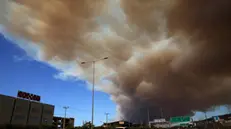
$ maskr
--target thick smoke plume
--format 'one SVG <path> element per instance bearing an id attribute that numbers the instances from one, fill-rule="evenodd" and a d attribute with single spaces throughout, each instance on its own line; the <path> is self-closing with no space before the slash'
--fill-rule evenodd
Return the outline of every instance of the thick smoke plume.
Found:
<path id="1" fill-rule="evenodd" d="M 48 61 L 55 57 L 57 57 L 64 61 L 72 61 L 76 59 L 83 60 L 88 60 L 101 57 L 106 55 L 111 58 L 105 62 L 101 62 L 101 66 L 108 71 L 101 74 L 96 78 L 104 77 L 112 83 L 106 87 L 102 87 L 102 90 L 110 94 L 117 104 L 122 118 L 138 122 L 147 120 L 147 111 L 149 110 L 151 119 L 158 117 L 162 114 L 166 117 L 181 115 L 193 115 L 193 111 L 205 111 L 213 106 L 226 105 L 231 105 L 231 80 L 230 76 L 231 70 L 231 53 L 230 49 L 231 25 L 231 0 L 176 0 L 172 1 L 166 0 L 125 0 L 114 2 L 115 5 L 119 3 L 125 15 L 126 20 L 123 22 L 114 22 L 111 28 L 105 33 L 106 26 L 102 25 L 97 19 L 106 14 L 109 10 L 107 1 L 77 0 L 41 0 L 37 1 L 27 0 L 16 0 L 12 4 L 8 27 L 9 31 L 16 35 L 19 35 L 40 45 L 44 55 L 44 60 Z M 91 76 L 86 67 L 78 66 L 86 70 L 89 81 Z M 132 39 L 126 36 L 135 34 Z M 117 34 L 111 32 L 127 32 Z M 123 26 L 125 27 L 112 28 L 116 26 Z"/>
<path id="2" fill-rule="evenodd" d="M 75 59 L 78 54 L 78 51 L 74 51 L 78 48 L 83 48 L 84 43 L 84 39 L 87 38 L 86 33 L 95 31 L 97 28 L 97 23 L 93 18 L 99 14 L 102 9 L 104 0 L 95 1 L 87 0 L 64 0 L 48 0 L 35 1 L 27 0 L 15 0 L 17 6 L 12 4 L 12 8 L 14 8 L 10 17 L 11 21 L 10 28 L 14 32 L 18 32 L 22 35 L 31 40 L 35 42 L 41 43 L 41 46 L 45 54 L 45 58 L 49 60 L 56 56 L 64 60 L 68 60 Z"/>

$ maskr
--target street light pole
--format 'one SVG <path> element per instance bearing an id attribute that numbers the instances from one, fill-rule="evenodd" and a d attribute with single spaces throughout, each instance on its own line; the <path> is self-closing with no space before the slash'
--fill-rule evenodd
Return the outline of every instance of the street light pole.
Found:
<path id="1" fill-rule="evenodd" d="M 92 90 L 92 116 L 91 123 L 92 121 L 91 128 L 91 129 L 95 128 L 93 127 L 94 119 L 94 97 L 95 83 L 95 61 L 93 61 L 92 63 L 93 67 L 92 65 L 93 69 L 93 78 L 92 76 L 93 80 L 93 84 L 91 85 L 93 85 Z"/>
<path id="2" fill-rule="evenodd" d="M 207 119 L 207 113 L 205 112 L 204 111 L 205 119 Z"/>
<path id="3" fill-rule="evenodd" d="M 69 107 L 67 106 L 62 107 L 65 109 L 64 120 L 63 125 L 63 129 L 65 129 L 65 126 L 66 122 L 65 124 L 66 118 L 66 112 Z"/>
<path id="4" fill-rule="evenodd" d="M 148 106 L 147 111 L 148 123 L 149 129 L 151 127 L 150 124 L 150 117 L 149 108 Z"/>
<path id="5" fill-rule="evenodd" d="M 161 106 L 160 110 L 161 114 L 161 118 L 164 118 L 163 114 L 163 110 Z"/>
<path id="6" fill-rule="evenodd" d="M 94 97 L 95 83 L 95 63 L 99 61 L 108 59 L 108 57 L 105 57 L 97 60 L 96 60 L 85 62 L 81 62 L 81 64 L 85 64 L 90 63 L 92 64 L 93 72 L 92 80 L 93 78 L 92 83 L 92 112 L 91 125 L 91 129 L 95 128 L 93 127 L 94 121 Z"/>
<path id="7" fill-rule="evenodd" d="M 108 126 L 108 117 L 109 113 L 105 113 L 106 117 L 106 126 Z"/>

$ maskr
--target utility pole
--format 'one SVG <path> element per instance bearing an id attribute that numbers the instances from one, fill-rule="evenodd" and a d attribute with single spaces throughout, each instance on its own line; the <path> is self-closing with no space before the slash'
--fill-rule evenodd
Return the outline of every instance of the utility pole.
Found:
<path id="1" fill-rule="evenodd" d="M 161 116 L 161 118 L 165 117 L 163 116 L 163 112 L 162 108 L 160 108 Z"/>
<path id="2" fill-rule="evenodd" d="M 95 128 L 94 127 L 93 124 L 94 126 L 94 98 L 95 84 L 95 64 L 99 61 L 106 60 L 109 58 L 107 57 L 103 57 L 105 58 L 101 58 L 96 60 L 89 61 L 85 61 L 81 62 L 82 65 L 90 63 L 92 64 L 92 70 L 93 68 L 92 75 L 92 82 L 93 80 L 92 85 L 92 112 L 91 125 L 91 129 Z"/>
<path id="3" fill-rule="evenodd" d="M 66 125 L 65 121 L 66 119 L 66 115 L 67 109 L 70 107 L 67 106 L 62 107 L 64 108 L 65 112 L 63 124 L 63 129 L 65 129 L 65 123 Z"/>
<path id="4" fill-rule="evenodd" d="M 207 115 L 205 111 L 204 113 L 205 115 L 205 119 L 207 119 Z"/>
<path id="5" fill-rule="evenodd" d="M 206 111 L 204 112 L 205 118 L 205 129 L 206 129 L 208 124 Z"/>
<path id="6" fill-rule="evenodd" d="M 109 113 L 105 113 L 106 119 L 106 126 L 108 126 L 108 117 Z"/>
<path id="7" fill-rule="evenodd" d="M 132 113 L 129 117 L 129 129 L 131 127 L 132 121 L 132 115 L 133 117 Z"/>
<path id="8" fill-rule="evenodd" d="M 150 117 L 149 108 L 147 108 L 147 112 L 148 122 L 149 129 L 151 127 L 150 124 Z"/>

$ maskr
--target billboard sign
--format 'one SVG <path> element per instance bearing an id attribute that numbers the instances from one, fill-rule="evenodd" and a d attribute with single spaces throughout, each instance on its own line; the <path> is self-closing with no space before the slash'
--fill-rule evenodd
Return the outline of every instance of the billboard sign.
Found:
<path id="1" fill-rule="evenodd" d="M 41 97 L 37 95 L 25 92 L 21 91 L 18 91 L 17 97 L 19 98 L 23 98 L 24 99 L 36 101 L 40 102 Z"/>
<path id="2" fill-rule="evenodd" d="M 179 123 L 186 122 L 190 122 L 190 116 L 182 116 L 178 117 L 171 117 L 170 120 L 171 123 Z"/>
<path id="3" fill-rule="evenodd" d="M 154 127 L 159 128 L 170 128 L 171 127 L 170 123 L 165 123 L 167 122 L 163 123 L 153 125 Z"/>
<path id="4" fill-rule="evenodd" d="M 120 121 L 119 124 L 123 125 L 124 123 L 124 121 Z"/>
<path id="5" fill-rule="evenodd" d="M 164 119 L 154 119 L 153 123 L 162 123 L 167 121 Z"/>

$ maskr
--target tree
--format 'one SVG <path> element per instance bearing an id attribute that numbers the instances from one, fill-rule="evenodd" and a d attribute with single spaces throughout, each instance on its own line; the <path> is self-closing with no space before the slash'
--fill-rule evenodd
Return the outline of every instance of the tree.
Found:
<path id="1" fill-rule="evenodd" d="M 83 129 L 90 129 L 92 125 L 91 122 L 87 122 L 83 123 L 83 127 L 82 125 Z M 94 126 L 94 125 L 93 124 L 93 126 Z"/>

